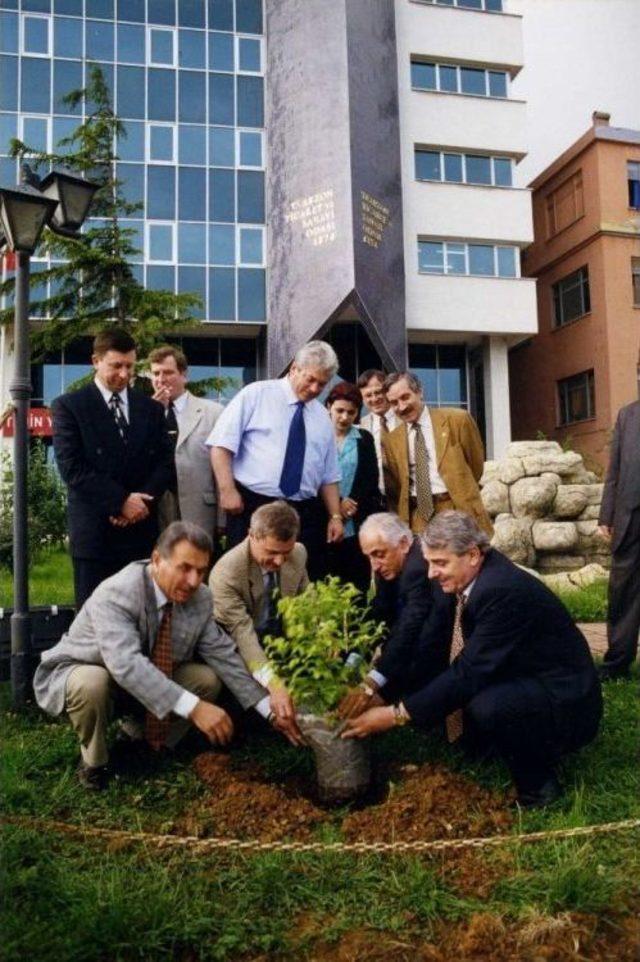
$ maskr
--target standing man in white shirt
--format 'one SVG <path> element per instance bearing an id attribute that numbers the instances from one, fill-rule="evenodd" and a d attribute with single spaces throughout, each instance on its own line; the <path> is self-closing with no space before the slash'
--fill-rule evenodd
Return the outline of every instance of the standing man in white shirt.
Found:
<path id="1" fill-rule="evenodd" d="M 384 496 L 385 490 L 384 467 L 382 444 L 382 437 L 397 427 L 400 423 L 390 405 L 385 392 L 385 375 L 383 371 L 376 369 L 368 369 L 359 376 L 357 383 L 369 413 L 360 419 L 360 426 L 373 434 L 379 469 L 379 489 Z"/>
<path id="2" fill-rule="evenodd" d="M 227 512 L 227 532 L 230 548 L 238 544 L 247 536 L 252 513 L 261 505 L 282 499 L 288 501 L 298 512 L 301 523 L 300 539 L 309 553 L 308 573 L 312 581 L 326 574 L 326 543 L 342 540 L 344 534 L 339 492 L 340 475 L 335 438 L 328 412 L 316 399 L 338 370 L 338 360 L 331 346 L 323 341 L 311 341 L 298 351 L 285 378 L 252 383 L 242 389 L 226 407 L 208 440 L 222 508 Z"/>
<path id="3" fill-rule="evenodd" d="M 152 398 L 164 406 L 166 425 L 174 446 L 177 486 L 177 491 L 167 491 L 160 502 L 159 517 L 161 531 L 175 520 L 184 520 L 199 524 L 213 539 L 216 527 L 217 500 L 214 477 L 206 441 L 223 410 L 222 405 L 214 401 L 196 397 L 188 389 L 188 362 L 183 352 L 177 346 L 165 345 L 150 351 L 148 359 L 154 393 Z"/>

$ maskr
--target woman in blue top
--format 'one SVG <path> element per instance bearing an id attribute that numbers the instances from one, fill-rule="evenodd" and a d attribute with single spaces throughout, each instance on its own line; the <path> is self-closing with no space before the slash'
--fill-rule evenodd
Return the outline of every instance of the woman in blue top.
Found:
<path id="1" fill-rule="evenodd" d="M 371 573 L 368 560 L 360 550 L 357 534 L 360 525 L 370 514 L 382 510 L 382 500 L 378 485 L 379 476 L 373 436 L 367 430 L 354 426 L 363 403 L 360 390 L 353 384 L 344 381 L 337 384 L 328 395 L 326 403 L 335 432 L 341 476 L 340 487 L 340 509 L 344 522 L 344 538 L 341 542 L 329 545 L 329 573 L 338 576 L 344 581 L 353 583 L 363 592 L 367 592 L 371 579 Z"/>

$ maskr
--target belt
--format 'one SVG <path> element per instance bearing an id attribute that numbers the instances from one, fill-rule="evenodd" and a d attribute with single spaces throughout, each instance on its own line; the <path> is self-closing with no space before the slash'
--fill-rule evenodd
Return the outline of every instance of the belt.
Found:
<path id="1" fill-rule="evenodd" d="M 445 493 L 433 494 L 432 497 L 433 503 L 436 504 L 451 500 L 450 494 L 447 492 L 443 492 Z M 409 496 L 409 506 L 411 510 L 415 510 L 417 507 L 417 497 L 413 496 Z"/>

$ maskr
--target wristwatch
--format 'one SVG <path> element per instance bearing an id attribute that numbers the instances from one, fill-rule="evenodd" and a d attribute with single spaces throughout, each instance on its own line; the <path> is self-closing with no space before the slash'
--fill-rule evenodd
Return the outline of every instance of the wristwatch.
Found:
<path id="1" fill-rule="evenodd" d="M 404 726 L 410 721 L 410 717 L 403 703 L 401 701 L 400 703 L 393 705 L 394 723 L 397 726 Z"/>
<path id="2" fill-rule="evenodd" d="M 343 522 L 343 518 L 342 518 L 341 514 L 337 513 L 330 515 L 330 520 L 337 520 L 341 522 Z"/>

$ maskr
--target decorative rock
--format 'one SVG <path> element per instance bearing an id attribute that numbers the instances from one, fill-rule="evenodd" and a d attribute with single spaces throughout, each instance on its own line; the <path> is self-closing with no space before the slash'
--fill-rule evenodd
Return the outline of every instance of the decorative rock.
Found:
<path id="1" fill-rule="evenodd" d="M 578 534 L 575 523 L 570 522 L 534 521 L 532 528 L 532 536 L 534 545 L 537 550 L 557 552 L 567 552 L 578 545 Z"/>
<path id="2" fill-rule="evenodd" d="M 540 477 L 547 480 L 551 481 L 557 486 L 563 483 L 561 478 L 559 474 L 549 471 L 541 473 Z"/>
<path id="3" fill-rule="evenodd" d="M 585 587 L 592 584 L 597 581 L 608 578 L 608 573 L 602 565 L 596 563 L 592 563 L 585 566 L 576 572 L 572 572 L 569 576 L 569 580 L 578 588 Z"/>
<path id="4" fill-rule="evenodd" d="M 567 518 L 575 518 L 581 515 L 588 503 L 588 496 L 579 486 L 569 485 L 560 485 L 557 490 L 556 496 L 552 506 L 552 512 L 556 517 Z"/>
<path id="5" fill-rule="evenodd" d="M 523 456 L 522 461 L 525 473 L 530 476 L 535 476 L 547 471 L 551 471 L 562 476 L 569 474 L 582 464 L 582 456 L 575 452 L 568 451 L 557 454 L 546 454 Z"/>
<path id="6" fill-rule="evenodd" d="M 479 482 L 481 488 L 488 484 L 492 481 L 497 479 L 499 474 L 501 462 L 493 460 L 489 460 L 485 462 L 482 476 Z"/>
<path id="7" fill-rule="evenodd" d="M 507 485 L 511 484 L 525 476 L 525 471 L 521 459 L 517 458 L 508 458 L 498 463 L 498 480 Z"/>
<path id="8" fill-rule="evenodd" d="M 574 555 L 546 554 L 542 553 L 537 558 L 536 565 L 539 571 L 547 573 L 573 570 L 577 570 L 583 567 L 586 562 L 584 555 Z"/>
<path id="9" fill-rule="evenodd" d="M 600 506 L 595 504 L 589 505 L 582 511 L 577 520 L 596 520 L 599 518 L 600 510 Z"/>
<path id="10" fill-rule="evenodd" d="M 535 562 L 535 555 L 531 535 L 531 519 L 518 519 L 508 516 L 501 519 L 497 518 L 494 524 L 494 533 L 492 541 L 492 545 L 516 563 L 530 567 Z"/>
<path id="11" fill-rule="evenodd" d="M 541 518 L 548 514 L 556 495 L 557 485 L 549 479 L 541 478 L 523 478 L 513 483 L 510 492 L 511 509 L 515 517 L 520 518 L 527 516 L 534 518 Z"/>
<path id="12" fill-rule="evenodd" d="M 592 471 L 586 470 L 583 466 L 565 476 L 565 482 L 573 484 L 588 484 L 597 483 L 599 480 L 598 476 Z"/>
<path id="13" fill-rule="evenodd" d="M 588 503 L 591 505 L 600 505 L 602 501 L 604 487 L 604 483 L 595 483 L 593 484 L 585 485 L 584 488 L 588 498 Z"/>
<path id="14" fill-rule="evenodd" d="M 554 441 L 544 440 L 542 441 L 522 441 L 512 442 L 507 445 L 506 454 L 506 458 L 519 458 L 533 455 L 537 456 L 548 455 L 553 455 L 562 453 L 561 445 Z"/>
<path id="15" fill-rule="evenodd" d="M 575 524 L 578 536 L 578 545 L 580 550 L 589 554 L 602 554 L 604 549 L 608 547 L 608 543 L 597 531 L 597 520 L 587 520 L 585 521 L 577 521 Z"/>
<path id="16" fill-rule="evenodd" d="M 481 493 L 482 500 L 486 509 L 490 516 L 495 516 L 509 511 L 509 489 L 507 485 L 497 480 L 492 480 L 482 488 Z"/>
<path id="17" fill-rule="evenodd" d="M 577 590 L 577 586 L 571 583 L 569 574 L 565 572 L 560 572 L 553 574 L 546 574 L 541 576 L 545 584 L 554 592 L 565 592 L 575 590 Z"/>

